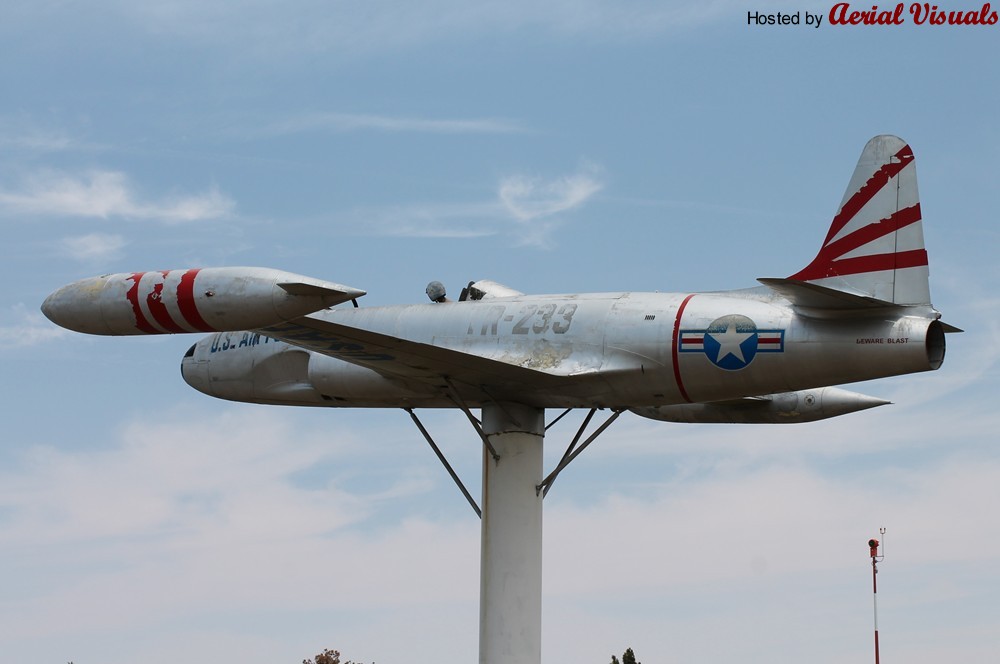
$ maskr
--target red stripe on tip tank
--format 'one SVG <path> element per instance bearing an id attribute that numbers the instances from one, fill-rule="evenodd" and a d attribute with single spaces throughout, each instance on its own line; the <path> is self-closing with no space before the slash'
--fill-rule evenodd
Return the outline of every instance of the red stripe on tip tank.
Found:
<path id="1" fill-rule="evenodd" d="M 201 269 L 192 269 L 185 272 L 181 278 L 177 290 L 178 307 L 186 322 L 198 331 L 211 332 L 216 330 L 203 319 L 198 310 L 194 295 L 194 286 L 195 278 Z"/>
<path id="2" fill-rule="evenodd" d="M 163 301 L 163 296 L 164 282 L 159 282 L 153 286 L 153 290 L 146 296 L 146 304 L 155 321 L 166 331 L 172 333 L 182 333 L 187 331 L 175 322 L 172 318 Z M 170 271 L 164 271 L 160 273 L 166 279 Z"/>
<path id="3" fill-rule="evenodd" d="M 133 281 L 133 286 L 126 293 L 126 297 L 132 307 L 135 318 L 135 328 L 143 332 L 150 334 L 159 334 L 162 332 L 150 324 L 142 310 L 139 301 L 139 288 L 140 282 L 145 272 L 133 273 L 125 279 Z"/>

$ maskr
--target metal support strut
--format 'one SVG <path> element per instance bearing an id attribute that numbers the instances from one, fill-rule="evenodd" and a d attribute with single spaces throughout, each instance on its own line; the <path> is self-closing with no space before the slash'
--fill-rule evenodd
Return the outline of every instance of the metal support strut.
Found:
<path id="1" fill-rule="evenodd" d="M 499 461 L 499 456 L 479 422 L 474 416 L 469 408 L 461 397 L 459 392 L 449 378 L 444 377 L 444 379 L 451 389 L 451 393 L 449 396 L 454 403 L 464 412 L 470 422 L 479 435 L 487 449 L 495 461 Z"/>
<path id="2" fill-rule="evenodd" d="M 536 487 L 536 492 L 540 492 L 543 497 L 547 494 L 558 475 L 576 458 L 602 433 L 622 414 L 623 410 L 615 410 L 611 416 L 590 436 L 586 440 L 579 448 L 574 450 L 577 442 L 582 435 L 596 411 L 593 407 L 587 415 L 556 468 Z"/>
<path id="3" fill-rule="evenodd" d="M 435 453 L 473 509 L 478 517 L 482 518 L 482 512 L 478 505 L 457 474 L 412 409 L 408 408 L 404 408 Z"/>

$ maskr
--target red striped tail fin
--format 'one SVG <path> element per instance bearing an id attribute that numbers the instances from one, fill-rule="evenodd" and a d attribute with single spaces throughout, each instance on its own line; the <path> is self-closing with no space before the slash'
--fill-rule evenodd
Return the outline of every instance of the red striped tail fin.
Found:
<path id="1" fill-rule="evenodd" d="M 902 305 L 930 304 L 928 260 L 924 244 L 914 156 L 910 147 L 900 137 L 881 135 L 870 140 L 865 147 L 820 251 L 810 264 L 789 278 L 834 290 Z"/>

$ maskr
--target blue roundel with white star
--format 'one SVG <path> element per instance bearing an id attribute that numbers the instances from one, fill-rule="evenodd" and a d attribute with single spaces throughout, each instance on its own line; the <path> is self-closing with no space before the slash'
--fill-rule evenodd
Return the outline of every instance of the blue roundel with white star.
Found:
<path id="1" fill-rule="evenodd" d="M 783 352 L 784 330 L 758 330 L 756 324 L 748 317 L 736 313 L 715 319 L 707 328 L 700 330 L 680 330 L 678 351 L 703 353 L 715 366 L 728 371 L 734 371 L 742 369 L 749 365 L 759 352 Z"/>
<path id="2" fill-rule="evenodd" d="M 739 370 L 749 365 L 756 355 L 758 346 L 756 325 L 750 318 L 740 315 L 728 315 L 713 321 L 705 331 L 704 348 L 707 357 L 717 366 L 726 370 Z"/>

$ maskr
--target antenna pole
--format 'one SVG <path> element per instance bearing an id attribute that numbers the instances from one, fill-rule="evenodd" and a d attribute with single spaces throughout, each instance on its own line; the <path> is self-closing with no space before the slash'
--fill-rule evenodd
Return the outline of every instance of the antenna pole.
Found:
<path id="1" fill-rule="evenodd" d="M 880 664 L 879 647 L 878 620 L 877 603 L 877 563 L 884 559 L 884 545 L 883 548 L 883 555 L 878 555 L 879 541 L 873 538 L 868 542 L 870 550 L 871 562 L 872 566 L 873 590 L 874 630 L 875 664 Z M 879 531 L 884 540 L 886 530 L 883 526 Z"/>
<path id="2" fill-rule="evenodd" d="M 872 559 L 873 587 L 874 626 L 874 637 L 875 659 L 875 664 L 879 664 L 880 660 L 879 655 L 879 641 L 878 626 L 877 603 L 877 572 L 876 559 L 873 555 Z"/>

